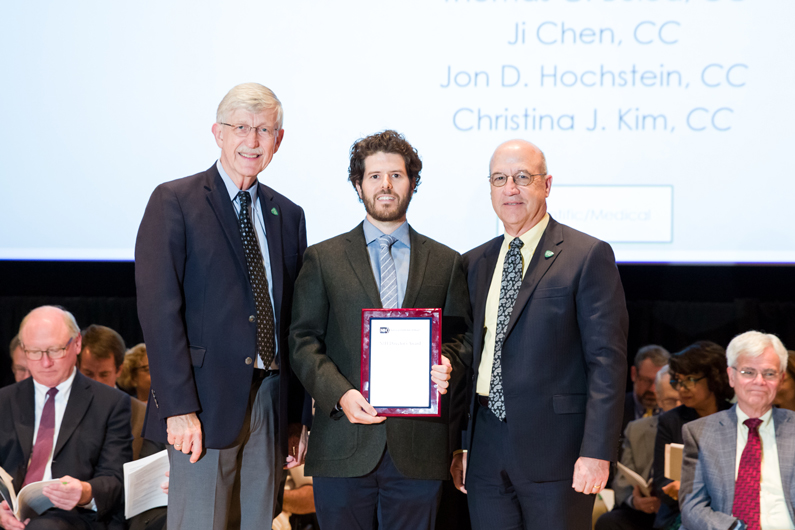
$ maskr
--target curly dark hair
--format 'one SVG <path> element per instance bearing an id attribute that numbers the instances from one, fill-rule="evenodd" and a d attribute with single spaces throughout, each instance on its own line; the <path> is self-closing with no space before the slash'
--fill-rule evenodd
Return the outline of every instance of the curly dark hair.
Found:
<path id="1" fill-rule="evenodd" d="M 416 192 L 420 182 L 420 173 L 422 169 L 422 163 L 416 149 L 411 146 L 400 133 L 393 130 L 386 130 L 357 140 L 352 146 L 350 152 L 349 179 L 355 190 L 357 185 L 361 186 L 365 169 L 364 162 L 367 157 L 379 152 L 399 154 L 403 157 L 407 173 L 412 183 L 412 191 Z"/>
<path id="2" fill-rule="evenodd" d="M 706 377 L 708 388 L 716 397 L 718 403 L 732 399 L 735 393 L 729 382 L 725 348 L 711 341 L 699 341 L 672 355 L 669 362 L 672 379 L 680 375 L 689 375 L 701 373 Z"/>

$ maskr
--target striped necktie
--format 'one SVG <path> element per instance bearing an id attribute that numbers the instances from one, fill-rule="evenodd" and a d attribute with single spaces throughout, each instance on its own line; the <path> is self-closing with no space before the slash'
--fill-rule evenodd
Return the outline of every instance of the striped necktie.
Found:
<path id="1" fill-rule="evenodd" d="M 398 306 L 396 267 L 390 251 L 392 246 L 397 240 L 395 237 L 386 234 L 379 237 L 380 255 L 380 273 L 381 279 L 380 292 L 380 296 L 382 303 L 382 307 L 386 309 L 397 308 Z"/>

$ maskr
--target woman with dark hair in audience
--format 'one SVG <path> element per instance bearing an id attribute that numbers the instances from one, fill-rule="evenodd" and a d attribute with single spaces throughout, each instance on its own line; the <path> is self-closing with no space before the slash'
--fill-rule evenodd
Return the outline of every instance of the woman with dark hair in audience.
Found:
<path id="1" fill-rule="evenodd" d="M 795 351 L 788 349 L 788 360 L 783 379 L 779 387 L 776 398 L 774 402 L 775 406 L 786 409 L 795 411 Z"/>
<path id="2" fill-rule="evenodd" d="M 717 344 L 709 341 L 700 341 L 671 356 L 669 363 L 671 377 L 670 384 L 678 391 L 682 405 L 660 415 L 655 443 L 653 471 L 654 475 L 653 487 L 656 495 L 662 500 L 654 525 L 655 529 L 673 530 L 679 528 L 681 521 L 678 502 L 679 482 L 664 477 L 665 459 L 665 445 L 672 443 L 683 444 L 682 426 L 686 423 L 730 407 L 734 392 L 729 383 L 725 349 Z"/>
<path id="3" fill-rule="evenodd" d="M 125 355 L 122 367 L 122 371 L 117 381 L 118 386 L 141 401 L 147 404 L 151 381 L 149 370 L 149 365 L 146 347 L 144 343 L 140 343 L 127 351 Z"/>

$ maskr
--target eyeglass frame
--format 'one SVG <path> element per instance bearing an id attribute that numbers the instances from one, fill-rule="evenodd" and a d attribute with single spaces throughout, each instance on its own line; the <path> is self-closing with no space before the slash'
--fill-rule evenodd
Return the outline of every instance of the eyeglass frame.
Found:
<path id="1" fill-rule="evenodd" d="M 234 133 L 241 138 L 247 138 L 252 130 L 257 130 L 257 137 L 270 138 L 275 138 L 278 133 L 279 128 L 267 128 L 268 133 L 263 134 L 259 131 L 263 128 L 259 126 L 252 126 L 245 124 L 241 124 L 235 125 L 222 122 L 218 122 L 222 125 L 228 126 L 232 128 Z M 237 131 L 243 131 L 241 130 L 245 130 L 245 134 L 241 134 Z M 243 127 L 246 129 L 239 129 Z"/>
<path id="2" fill-rule="evenodd" d="M 777 371 L 769 370 L 762 371 L 758 371 L 754 368 L 738 368 L 734 366 L 731 366 L 739 375 L 743 380 L 750 381 L 756 380 L 757 375 L 762 375 L 763 380 L 767 382 L 774 381 L 782 374 L 781 370 Z M 750 376 L 747 372 L 751 371 L 754 375 Z M 765 375 L 766 373 L 771 376 L 769 378 Z M 775 372 L 772 374 L 769 372 Z"/>
<path id="3" fill-rule="evenodd" d="M 700 378 L 690 377 L 682 381 L 675 379 L 672 377 L 669 382 L 673 389 L 678 391 L 679 387 L 683 387 L 689 391 L 693 389 L 698 382 L 706 378 L 706 375 L 702 375 Z"/>
<path id="4" fill-rule="evenodd" d="M 24 343 L 23 346 L 23 351 L 27 359 L 31 361 L 40 361 L 43 357 L 45 353 L 50 360 L 55 360 L 63 358 L 65 356 L 65 352 L 72 343 L 72 341 L 77 337 L 70 337 L 65 346 L 58 348 L 49 348 L 45 350 L 30 350 L 24 349 Z M 39 355 L 35 358 L 30 356 L 36 354 Z M 61 352 L 53 354 L 52 351 Z"/>
<path id="5" fill-rule="evenodd" d="M 524 171 L 520 171 L 513 175 L 506 175 L 503 173 L 498 172 L 490 175 L 487 177 L 491 185 L 498 188 L 503 187 L 507 184 L 509 177 L 513 180 L 515 186 L 520 187 L 528 187 L 536 180 L 532 177 L 541 176 L 547 176 L 549 173 L 543 173 L 535 174 L 529 173 L 526 175 L 530 178 L 527 184 L 521 184 L 516 180 L 516 176 L 526 173 Z M 495 175 L 502 175 L 506 178 L 503 184 L 495 184 L 493 179 Z"/>

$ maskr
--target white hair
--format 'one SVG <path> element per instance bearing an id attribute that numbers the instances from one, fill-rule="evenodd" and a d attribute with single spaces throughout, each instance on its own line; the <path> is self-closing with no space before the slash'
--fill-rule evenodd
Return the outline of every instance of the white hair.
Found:
<path id="1" fill-rule="evenodd" d="M 779 358 L 780 364 L 780 370 L 785 370 L 787 366 L 787 351 L 779 338 L 772 334 L 766 334 L 756 331 L 748 331 L 733 338 L 726 350 L 727 362 L 728 366 L 736 367 L 739 357 L 744 356 L 751 358 L 759 357 L 767 348 L 772 347 Z"/>
<path id="2" fill-rule="evenodd" d="M 73 338 L 80 334 L 80 329 L 74 316 L 68 311 L 62 307 L 45 305 L 34 309 L 25 316 L 22 321 L 19 328 L 19 337 L 21 338 L 22 331 L 33 314 L 41 310 L 57 310 L 62 314 L 65 326 L 68 328 L 71 337 Z"/>
<path id="3" fill-rule="evenodd" d="M 277 128 L 281 130 L 283 122 L 283 109 L 280 101 L 270 89 L 258 83 L 243 83 L 232 88 L 225 96 L 220 103 L 217 110 L 216 120 L 219 124 L 226 122 L 230 114 L 237 109 L 242 109 L 253 114 L 257 114 L 266 110 L 277 109 Z"/>
<path id="4" fill-rule="evenodd" d="M 668 374 L 670 378 L 670 366 L 666 363 L 657 373 L 655 377 L 655 389 L 658 395 L 662 393 L 662 377 Z"/>

